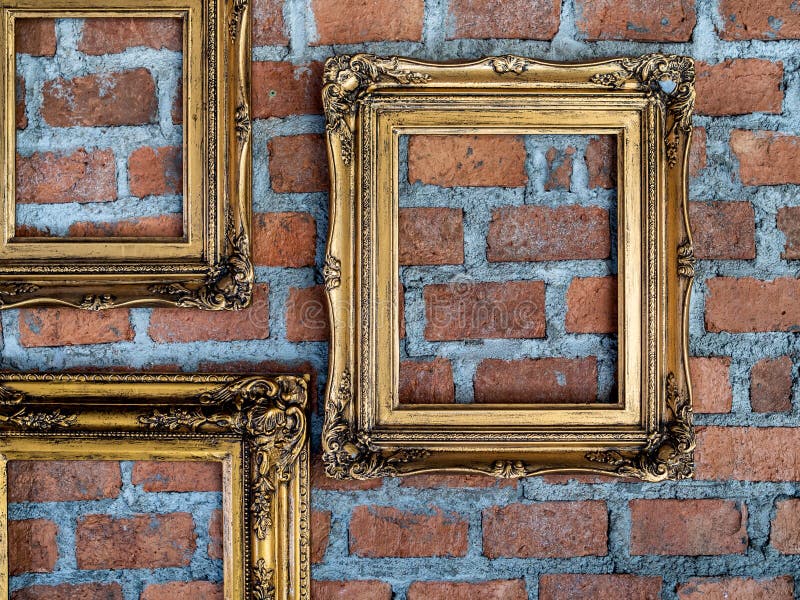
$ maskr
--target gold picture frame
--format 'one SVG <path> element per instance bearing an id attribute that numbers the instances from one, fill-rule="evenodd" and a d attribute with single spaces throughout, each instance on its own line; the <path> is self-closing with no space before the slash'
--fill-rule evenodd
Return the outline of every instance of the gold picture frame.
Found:
<path id="1" fill-rule="evenodd" d="M 250 247 L 251 215 L 250 3 L 225 0 L 32 0 L 3 0 L 0 4 L 0 54 L 3 58 L 0 75 L 4 97 L 3 142 L 1 152 L 4 227 L 0 239 L 0 308 L 40 305 L 59 305 L 94 310 L 134 305 L 191 307 L 208 310 L 240 310 L 251 303 L 254 278 Z M 183 21 L 183 238 L 81 238 L 15 237 L 16 210 L 15 199 L 15 23 L 20 18 L 152 17 L 179 18 Z"/>
<path id="2" fill-rule="evenodd" d="M 8 598 L 7 469 L 8 460 L 202 460 L 223 462 L 224 599 L 228 600 L 309 600 L 309 563 L 309 442 L 307 422 L 308 376 L 176 375 L 146 374 L 5 374 L 0 374 L 0 597 Z"/>
<path id="3" fill-rule="evenodd" d="M 440 64 L 409 59 L 361 54 L 330 57 L 325 66 L 323 96 L 332 187 L 331 222 L 324 273 L 331 322 L 332 338 L 323 435 L 324 460 L 329 477 L 362 479 L 439 470 L 517 477 L 546 473 L 598 473 L 657 481 L 692 477 L 694 442 L 688 362 L 688 310 L 695 263 L 688 221 L 687 166 L 694 99 L 694 63 L 690 57 L 658 54 L 574 64 L 555 63 L 508 55 L 468 62 Z M 588 405 L 401 405 L 399 400 L 398 153 L 400 135 L 441 134 L 611 134 L 617 138 L 619 350 L 617 403 Z"/>

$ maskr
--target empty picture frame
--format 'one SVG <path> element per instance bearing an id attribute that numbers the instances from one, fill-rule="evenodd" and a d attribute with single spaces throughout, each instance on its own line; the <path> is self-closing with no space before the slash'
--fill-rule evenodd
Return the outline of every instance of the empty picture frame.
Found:
<path id="1" fill-rule="evenodd" d="M 695 264 L 687 210 L 687 172 L 695 73 L 692 58 L 659 54 L 563 65 L 514 56 L 499 56 L 466 63 L 437 64 L 402 58 L 360 54 L 330 58 L 325 66 L 323 96 L 332 182 L 331 223 L 324 273 L 332 327 L 332 341 L 323 435 L 324 458 L 328 475 L 339 479 L 391 476 L 438 470 L 516 477 L 538 474 L 587 472 L 639 478 L 650 481 L 691 477 L 694 445 L 687 353 L 688 306 Z M 399 333 L 401 324 L 398 255 L 399 144 L 403 136 L 423 134 L 612 135 L 617 139 L 618 341 L 617 395 L 613 402 L 588 404 L 402 404 L 399 397 Z"/>
<path id="2" fill-rule="evenodd" d="M 0 374 L 0 597 L 9 598 L 7 464 L 15 460 L 96 460 L 221 461 L 223 480 L 223 545 L 224 599 L 229 600 L 309 600 L 309 446 L 307 420 L 308 376 L 283 376 L 119 374 L 5 374 Z"/>
<path id="3" fill-rule="evenodd" d="M 137 305 L 181 306 L 210 310 L 239 310 L 251 303 L 253 276 L 250 247 L 251 191 L 250 52 L 250 2 L 217 0 L 5 0 L 0 5 L 3 106 L 1 160 L 3 229 L 0 238 L 0 309 L 33 305 L 61 305 L 94 310 Z M 79 237 L 24 236 L 17 231 L 17 117 L 15 100 L 17 49 L 27 38 L 15 35 L 18 24 L 53 20 L 114 21 L 180 21 L 181 33 L 174 49 L 181 49 L 182 69 L 175 105 L 160 97 L 156 117 L 150 117 L 149 128 L 155 130 L 174 120 L 181 129 L 181 161 L 171 177 L 177 181 L 183 205 L 175 237 L 142 237 L 123 227 L 113 238 L 98 231 Z M 82 75 L 82 69 L 124 69 L 130 56 L 147 56 L 168 42 L 159 39 L 159 29 L 127 24 L 119 25 L 120 45 L 128 38 L 147 40 L 131 50 L 124 46 L 108 51 L 112 56 L 85 56 L 72 68 L 76 74 L 56 81 L 62 103 L 73 108 L 91 89 L 96 92 L 91 101 L 101 106 L 115 91 L 114 72 Z M 49 156 L 48 138 L 68 141 L 86 130 L 80 119 L 65 120 L 52 136 L 31 142 L 33 151 Z M 90 156 L 93 150 L 104 151 L 111 127 L 92 127 L 92 143 L 77 151 Z M 124 168 L 126 157 L 111 157 L 109 170 Z M 121 101 L 116 109 L 122 115 L 140 108 Z M 115 134 L 131 141 L 135 128 Z M 64 52 L 93 54 L 79 45 Z M 113 27 L 105 27 L 105 36 L 114 37 Z M 113 189 L 125 190 L 127 184 L 117 183 Z M 44 119 L 31 113 L 36 124 Z"/>

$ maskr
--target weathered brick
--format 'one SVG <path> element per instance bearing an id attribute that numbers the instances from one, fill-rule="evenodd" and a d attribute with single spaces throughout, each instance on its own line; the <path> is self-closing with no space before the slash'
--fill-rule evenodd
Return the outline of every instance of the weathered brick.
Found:
<path id="1" fill-rule="evenodd" d="M 693 398 L 693 410 L 698 413 L 729 413 L 731 409 L 733 392 L 729 376 L 729 372 L 731 361 L 730 357 L 690 357 L 689 366 L 692 384 Z"/>
<path id="2" fill-rule="evenodd" d="M 16 202 L 21 204 L 28 203 L 101 202 L 116 200 L 116 167 L 112 150 L 96 150 L 89 152 L 82 147 L 70 153 L 51 152 L 35 153 L 27 157 L 16 156 Z"/>
<path id="3" fill-rule="evenodd" d="M 695 454 L 696 470 L 695 478 L 709 480 L 774 481 L 800 481 L 800 429 L 785 427 L 711 427 L 697 427 L 697 446 Z"/>
<path id="4" fill-rule="evenodd" d="M 133 341 L 134 332 L 130 322 L 130 310 L 122 309 L 95 312 L 69 308 L 20 309 L 18 320 L 21 345 L 29 348 L 36 347 L 65 346 Z"/>
<path id="5" fill-rule="evenodd" d="M 611 242 L 608 211 L 602 208 L 571 205 L 557 207 L 535 206 L 501 207 L 493 210 L 487 240 L 487 259 L 492 262 L 509 261 L 515 262 L 581 259 L 603 259 L 610 255 Z"/>
<path id="6" fill-rule="evenodd" d="M 311 486 L 313 490 L 318 490 L 344 492 L 378 489 L 382 486 L 382 479 L 357 480 L 339 480 L 328 477 L 325 473 L 321 455 L 313 453 L 311 461 Z"/>
<path id="7" fill-rule="evenodd" d="M 200 598 L 204 600 L 223 600 L 223 585 L 205 581 L 197 581 L 185 582 L 181 581 L 158 584 L 151 584 L 146 586 L 143 591 L 140 600 L 196 600 Z"/>
<path id="8" fill-rule="evenodd" d="M 544 291 L 545 287 L 543 281 L 513 281 L 501 283 L 492 282 L 439 284 L 425 286 L 423 293 L 426 313 L 425 339 L 436 341 L 489 338 L 539 338 L 545 336 Z"/>
<path id="9" fill-rule="evenodd" d="M 452 367 L 449 360 L 441 358 L 436 358 L 429 361 L 404 361 L 400 362 L 399 387 L 399 399 L 402 404 L 452 404 L 454 400 L 454 388 Z"/>
<path id="10" fill-rule="evenodd" d="M 156 216 L 142 217 L 112 222 L 102 222 L 98 223 L 82 221 L 75 222 L 69 226 L 67 237 L 111 237 L 115 238 L 128 237 L 181 237 L 183 233 L 183 218 L 181 214 L 167 214 Z"/>
<path id="11" fill-rule="evenodd" d="M 728 59 L 713 65 L 702 62 L 696 63 L 696 110 L 698 114 L 715 116 L 747 114 L 757 112 L 780 113 L 783 99 L 782 83 L 783 79 L 783 66 L 781 62 L 756 59 Z M 735 89 L 736 93 L 729 92 Z"/>
<path id="12" fill-rule="evenodd" d="M 689 209 L 690 220 L 693 236 L 695 256 L 700 259 L 754 259 L 756 251 L 755 244 L 755 222 L 753 206 L 748 202 L 690 202 Z"/>
<path id="13" fill-rule="evenodd" d="M 285 136 L 271 138 L 268 142 L 269 166 L 270 179 L 273 191 L 280 193 L 328 192 L 329 186 L 328 160 L 324 136 L 317 134 L 303 134 L 299 135 Z"/>
<path id="14" fill-rule="evenodd" d="M 694 127 L 692 131 L 692 137 L 688 161 L 688 168 L 690 177 L 696 177 L 707 165 L 707 135 L 705 127 Z"/>
<path id="15" fill-rule="evenodd" d="M 550 148 L 545 155 L 547 166 L 548 177 L 544 184 L 544 191 L 550 191 L 560 189 L 571 190 L 571 185 L 573 162 L 573 156 L 575 152 L 575 148 L 571 146 L 562 151 L 555 148 Z"/>
<path id="16" fill-rule="evenodd" d="M 318 285 L 306 288 L 290 288 L 288 300 L 286 306 L 286 339 L 293 342 L 312 341 L 327 341 L 329 337 L 329 326 L 327 302 L 325 296 L 325 289 L 323 285 Z"/>
<path id="17" fill-rule="evenodd" d="M 508 361 L 497 359 L 484 359 L 478 366 L 474 380 L 474 395 L 476 403 L 520 403 L 524 404 L 553 403 L 561 404 L 578 403 L 589 403 L 597 401 L 597 362 L 595 356 L 577 359 L 551 358 L 524 359 Z"/>
<path id="18" fill-rule="evenodd" d="M 16 590 L 11 595 L 11 600 L 73 600 L 77 598 L 84 600 L 123 600 L 123 592 L 119 583 L 114 582 L 106 584 L 99 583 L 73 584 L 67 583 L 53 586 L 37 585 Z"/>
<path id="19" fill-rule="evenodd" d="M 719 13 L 724 23 L 723 29 L 718 33 L 723 40 L 736 40 L 759 39 L 767 40 L 786 39 L 800 39 L 800 12 L 792 2 L 771 2 L 761 3 L 750 0 L 720 0 Z"/>
<path id="20" fill-rule="evenodd" d="M 122 52 L 129 48 L 144 47 L 169 50 L 179 52 L 183 51 L 183 26 L 181 19 L 173 18 L 116 17 L 104 18 L 94 17 L 85 20 L 78 44 L 78 50 L 86 54 L 97 56 L 107 54 L 114 54 Z"/>
<path id="21" fill-rule="evenodd" d="M 189 565 L 196 546 L 196 537 L 192 515 L 188 513 L 171 513 L 167 514 L 143 514 L 118 519 L 112 515 L 92 514 L 78 518 L 75 535 L 77 565 L 80 570 L 106 569 L 184 567 Z"/>
<path id="22" fill-rule="evenodd" d="M 288 45 L 288 37 L 283 15 L 283 0 L 254 0 L 252 7 L 252 43 L 253 47 L 269 45 Z"/>
<path id="23" fill-rule="evenodd" d="M 468 523 L 466 518 L 454 513 L 446 513 L 437 508 L 433 514 L 420 514 L 402 511 L 392 507 L 372 506 L 357 506 L 353 511 L 350 523 L 349 545 L 350 553 L 362 557 L 374 558 L 387 557 L 405 557 L 466 556 Z"/>
<path id="24" fill-rule="evenodd" d="M 210 461 L 185 461 L 173 462 L 151 461 L 137 461 L 133 467 L 131 480 L 134 485 L 141 485 L 145 492 L 179 492 L 222 491 L 222 466 L 220 462 Z"/>
<path id="25" fill-rule="evenodd" d="M 408 148 L 408 163 L 409 181 L 446 187 L 465 186 L 483 186 L 520 187 L 526 185 L 528 178 L 525 169 L 526 151 L 523 137 L 515 135 L 419 135 L 410 137 Z"/>
<path id="26" fill-rule="evenodd" d="M 407 0 L 401 3 L 397 3 L 390 0 L 311 0 L 311 5 L 315 18 L 317 37 L 313 44 L 318 45 L 341 44 L 350 44 L 373 41 L 401 40 L 406 41 L 420 41 L 422 37 L 424 6 L 424 0 Z"/>
<path id="27" fill-rule="evenodd" d="M 400 208 L 398 222 L 399 265 L 429 265 L 464 264 L 464 255 L 463 210 L 454 208 Z"/>
<path id="28" fill-rule="evenodd" d="M 730 143 L 731 148 L 739 162 L 739 175 L 744 185 L 765 185 L 800 184 L 800 170 L 795 168 L 796 157 L 800 151 L 800 137 L 772 131 L 735 130 L 731 132 Z"/>
<path id="29" fill-rule="evenodd" d="M 352 580 L 348 581 L 314 580 L 311 587 L 312 597 L 316 600 L 392 600 L 392 588 L 388 583 L 374 580 Z"/>
<path id="30" fill-rule="evenodd" d="M 748 278 L 715 277 L 707 281 L 708 293 L 706 300 L 705 323 L 707 330 L 711 332 L 727 331 L 737 333 L 767 331 L 800 331 L 800 303 L 796 302 L 800 294 L 800 279 L 784 277 L 769 281 L 764 281 Z"/>
<path id="31" fill-rule="evenodd" d="M 585 151 L 585 159 L 589 176 L 589 188 L 615 189 L 616 185 L 617 157 L 617 137 L 612 135 L 601 135 L 590 140 Z"/>
<path id="32" fill-rule="evenodd" d="M 331 511 L 312 511 L 310 528 L 311 530 L 311 549 L 310 551 L 312 563 L 319 563 L 323 561 L 328 545 L 331 526 Z"/>
<path id="33" fill-rule="evenodd" d="M 156 123 L 158 106 L 155 83 L 149 71 L 143 68 L 137 68 L 122 72 L 95 74 L 68 79 L 60 78 L 46 82 L 43 87 L 42 115 L 47 124 L 54 127 L 138 125 Z"/>
<path id="34" fill-rule="evenodd" d="M 794 586 L 792 576 L 783 576 L 772 579 L 726 578 L 693 578 L 677 586 L 678 600 L 794 600 Z"/>
<path id="35" fill-rule="evenodd" d="M 58 526 L 52 521 L 45 519 L 28 519 L 30 520 L 8 521 L 8 563 L 9 575 L 14 576 L 23 573 L 48 573 L 54 570 L 58 557 L 58 547 L 56 539 L 58 532 Z"/>
<path id="36" fill-rule="evenodd" d="M 212 513 L 209 523 L 209 543 L 207 549 L 208 558 L 222 560 L 224 556 L 224 518 L 221 510 L 215 509 Z"/>
<path id="37" fill-rule="evenodd" d="M 630 551 L 632 555 L 708 555 L 741 554 L 746 552 L 748 542 L 747 527 L 747 506 L 733 501 L 718 499 L 671 499 L 667 500 L 632 500 L 629 504 L 631 516 Z"/>
<path id="38" fill-rule="evenodd" d="M 305 212 L 278 212 L 276 213 L 262 213 L 254 215 L 253 224 L 253 260 L 256 265 L 278 267 L 301 267 L 314 266 L 316 253 L 316 222 L 310 214 Z"/>
<path id="39" fill-rule="evenodd" d="M 661 600 L 662 577 L 647 577 L 625 574 L 543 574 L 539 580 L 539 600 L 616 600 L 620 599 L 631 600 Z"/>
<path id="40" fill-rule="evenodd" d="M 800 259 L 800 207 L 780 207 L 777 213 L 777 227 L 782 232 L 785 237 L 785 245 L 781 257 L 787 260 L 795 260 Z"/>
<path id="41" fill-rule="evenodd" d="M 775 516 L 771 521 L 770 532 L 770 545 L 783 554 L 790 554 L 795 555 L 800 554 L 800 498 L 788 498 L 777 500 Z"/>
<path id="42" fill-rule="evenodd" d="M 254 288 L 252 305 L 248 308 L 240 311 L 196 311 L 183 308 L 154 308 L 151 313 L 148 331 L 149 338 L 158 343 L 177 343 L 212 340 L 224 341 L 266 339 L 270 336 L 269 319 L 269 286 L 265 284 L 257 284 Z"/>
<path id="43" fill-rule="evenodd" d="M 39 460 L 19 461 L 8 462 L 8 502 L 47 502 L 95 500 L 118 497 L 122 483 L 119 463 L 114 461 Z"/>
<path id="44" fill-rule="evenodd" d="M 483 510 L 483 555 L 491 559 L 502 557 L 537 558 L 568 558 L 584 556 L 606 556 L 607 550 L 608 516 L 605 501 L 581 501 L 577 502 L 541 502 L 533 504 L 515 504 L 491 507 Z"/>
<path id="45" fill-rule="evenodd" d="M 792 410 L 792 360 L 788 355 L 772 359 L 762 359 L 754 365 L 751 371 L 750 399 L 751 407 L 754 412 L 788 412 Z"/>
<path id="46" fill-rule="evenodd" d="M 404 476 L 398 480 L 401 487 L 410 487 L 419 489 L 470 488 L 479 488 L 483 489 L 495 487 L 506 488 L 517 488 L 517 479 L 500 479 L 488 475 L 474 474 L 459 474 L 435 472 Z"/>
<path id="47" fill-rule="evenodd" d="M 259 119 L 273 117 L 283 117 L 291 115 L 322 114 L 321 94 L 323 65 L 318 62 L 300 65 L 295 65 L 288 62 L 252 62 L 253 103 L 252 110 L 253 118 Z"/>
<path id="48" fill-rule="evenodd" d="M 17 76 L 15 79 L 15 121 L 17 130 L 26 129 L 28 122 L 26 112 L 26 87 L 25 80 L 21 77 Z"/>
<path id="49" fill-rule="evenodd" d="M 618 324 L 617 281 L 616 276 L 575 278 L 571 281 L 566 294 L 567 310 L 565 321 L 566 331 L 573 333 L 616 333 Z"/>
<path id="50" fill-rule="evenodd" d="M 448 39 L 465 38 L 489 38 L 539 40 L 551 40 L 558 31 L 560 20 L 561 0 L 452 0 L 449 6 L 449 20 Z"/>
<path id="51" fill-rule="evenodd" d="M 458 582 L 416 581 L 410 585 L 407 594 L 407 600 L 451 600 L 463 598 L 479 598 L 483 600 L 528 600 L 528 595 L 524 579 L 514 580 L 496 580 L 472 583 Z"/>
<path id="52" fill-rule="evenodd" d="M 55 20 L 44 18 L 22 18 L 16 20 L 14 29 L 15 39 L 15 53 L 20 54 L 26 54 L 36 56 L 53 56 L 56 51 Z"/>
<path id="53" fill-rule="evenodd" d="M 182 148 L 178 146 L 170 146 L 158 148 L 144 147 L 135 150 L 128 158 L 129 186 L 131 194 L 137 197 L 144 197 L 152 195 L 179 195 L 183 193 L 183 169 Z"/>
<path id="54" fill-rule="evenodd" d="M 696 21 L 695 4 L 694 0 L 674 0 L 667 2 L 660 2 L 656 0 L 576 0 L 577 26 L 579 32 L 588 40 L 626 40 L 660 42 L 684 42 L 690 40 Z"/>

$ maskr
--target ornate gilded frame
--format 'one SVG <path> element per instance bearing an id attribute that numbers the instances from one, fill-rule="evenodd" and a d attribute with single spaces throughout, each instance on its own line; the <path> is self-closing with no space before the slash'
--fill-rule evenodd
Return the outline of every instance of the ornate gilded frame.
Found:
<path id="1" fill-rule="evenodd" d="M 554 472 L 587 472 L 640 478 L 651 482 L 692 476 L 694 438 L 688 365 L 688 308 L 695 266 L 687 211 L 687 166 L 694 99 L 694 62 L 688 57 L 658 54 L 565 65 L 514 56 L 499 56 L 466 63 L 437 64 L 402 58 L 360 54 L 331 57 L 325 65 L 323 95 L 332 186 L 331 223 L 324 273 L 331 320 L 332 341 L 323 436 L 324 459 L 329 477 L 361 479 L 442 470 L 515 477 Z M 618 196 L 619 396 L 616 403 L 584 405 L 407 405 L 399 403 L 398 210 L 398 147 L 401 134 L 484 133 L 539 133 L 612 134 L 618 138 Z"/>
<path id="2" fill-rule="evenodd" d="M 307 421 L 308 376 L 174 375 L 108 374 L 6 374 L 0 374 L 0 597 L 8 598 L 7 463 L 11 460 L 196 460 L 219 461 L 223 464 L 224 596 L 225 600 L 309 600 L 309 443 Z"/>
<path id="3" fill-rule="evenodd" d="M 4 228 L 0 237 L 0 308 L 48 304 L 95 310 L 134 305 L 168 305 L 213 310 L 238 310 L 250 305 L 254 277 L 250 251 L 251 193 L 250 49 L 250 3 L 242 0 L 4 0 L 0 4 L 0 54 L 3 58 L 0 74 L 4 96 L 3 141 L 0 151 Z M 184 191 L 184 238 L 15 238 L 15 57 L 14 24 L 18 18 L 129 17 L 180 17 L 184 24 L 183 121 Z"/>

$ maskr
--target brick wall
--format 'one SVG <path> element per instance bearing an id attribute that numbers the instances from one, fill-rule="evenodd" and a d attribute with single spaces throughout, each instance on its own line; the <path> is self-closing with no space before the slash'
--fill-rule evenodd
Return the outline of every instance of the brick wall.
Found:
<path id="1" fill-rule="evenodd" d="M 333 52 L 372 51 L 438 59 L 464 58 L 506 52 L 563 60 L 662 51 L 684 52 L 698 58 L 698 101 L 690 189 L 698 268 L 689 321 L 699 442 L 695 481 L 654 485 L 587 477 L 542 477 L 519 482 L 500 482 L 477 476 L 426 475 L 397 480 L 341 483 L 323 478 L 318 458 L 313 468 L 313 598 L 403 600 L 450 598 L 613 599 L 800 599 L 800 504 L 800 409 L 798 325 L 800 246 L 800 172 L 795 165 L 800 145 L 800 16 L 794 3 L 733 0 L 633 1 L 409 0 L 399 3 L 382 0 L 256 0 L 254 32 L 254 197 L 258 291 L 254 307 L 244 313 L 219 315 L 161 309 L 140 309 L 98 314 L 38 309 L 2 312 L 4 367 L 15 369 L 110 367 L 204 369 L 270 367 L 312 368 L 323 384 L 326 348 L 319 273 L 327 224 L 327 172 L 320 134 L 325 130 L 319 101 L 321 61 Z M 476 239 L 463 213 L 464 262 L 485 252 L 484 238 Z M 426 219 L 446 232 L 459 232 L 458 214 L 440 211 Z M 424 340 L 424 313 L 418 305 L 405 315 L 408 332 Z M 462 263 L 457 247 L 441 246 L 434 257 L 445 270 Z M 496 247 L 509 278 L 526 264 L 507 260 L 511 248 Z M 572 173 L 590 163 L 588 142 L 572 156 Z M 20 505 L 16 519 L 39 519 L 41 505 Z M 447 370 L 446 355 L 427 368 L 436 383 Z M 451 399 L 453 386 L 437 385 L 436 398 Z M 47 581 L 44 575 L 24 575 L 25 586 Z M 317 448 L 321 417 L 314 416 L 314 443 Z M 541 205 L 538 189 L 525 204 Z M 435 202 L 418 208 L 456 208 Z M 28 95 L 28 119 L 37 99 Z M 610 175 L 598 166 L 598 182 Z"/>

